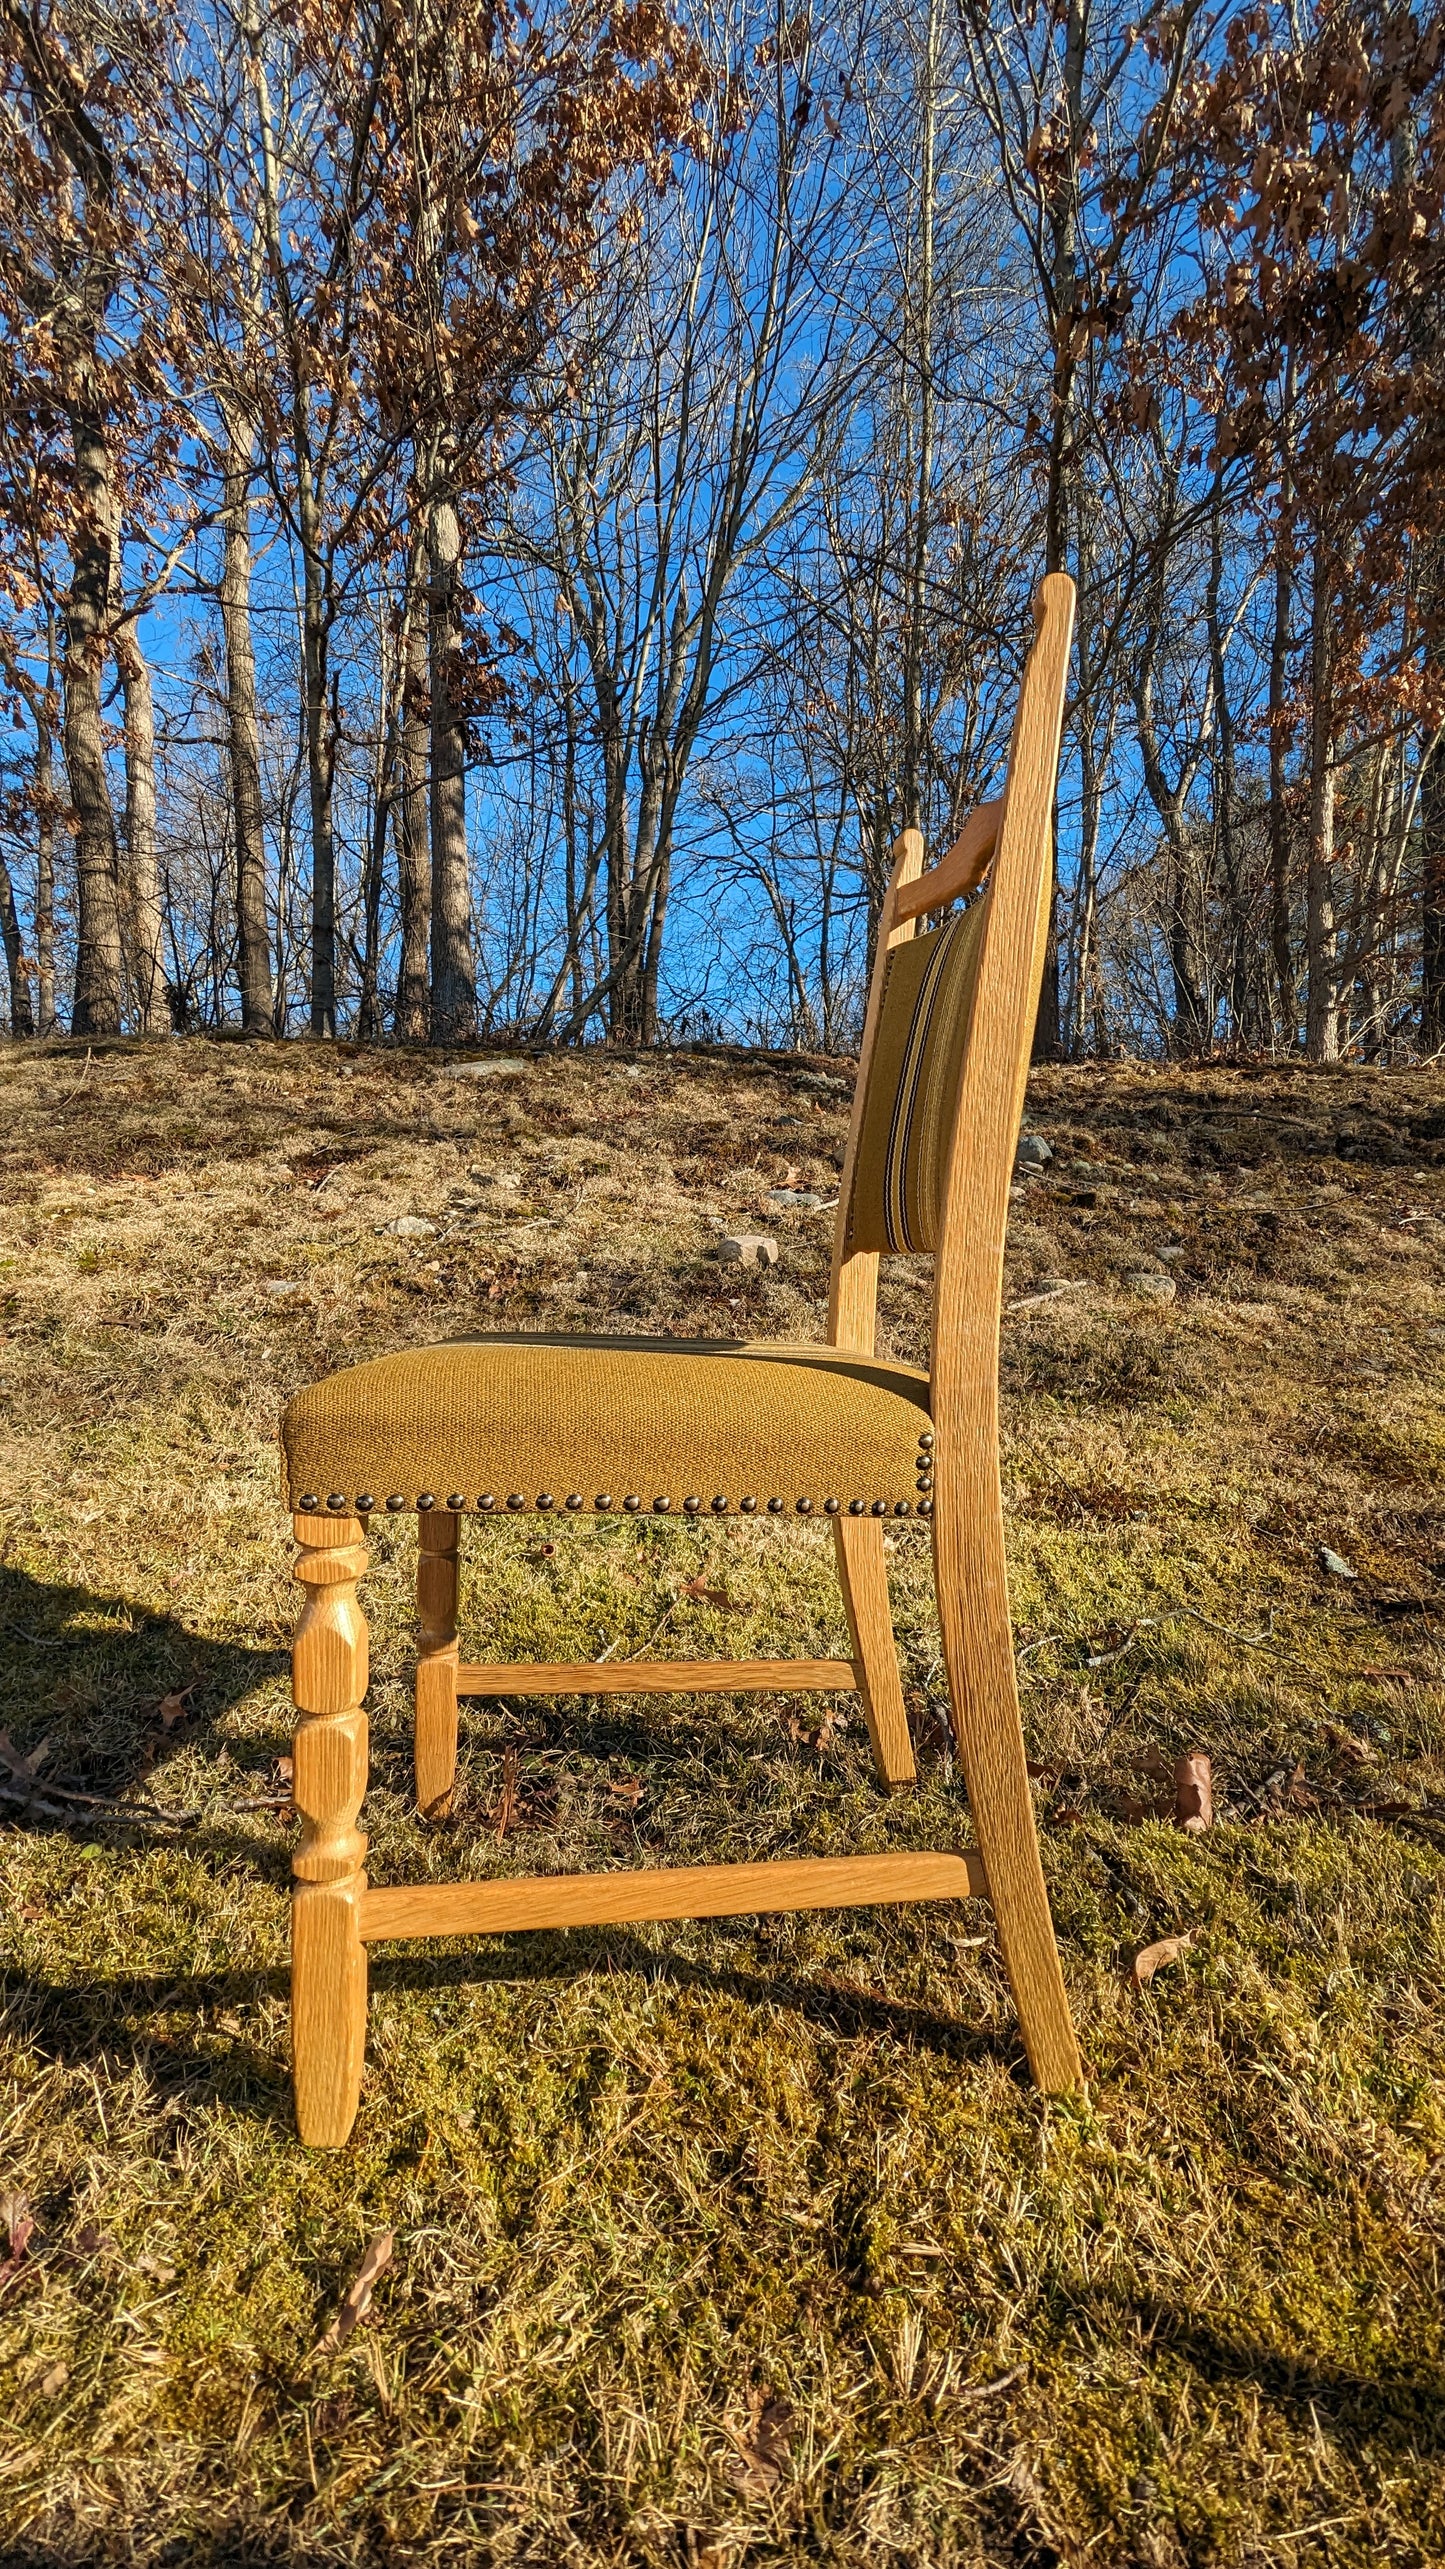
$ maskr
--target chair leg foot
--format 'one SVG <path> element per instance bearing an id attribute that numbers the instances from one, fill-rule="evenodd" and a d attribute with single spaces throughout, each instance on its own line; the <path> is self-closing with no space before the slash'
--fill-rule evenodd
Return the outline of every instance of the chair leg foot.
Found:
<path id="1" fill-rule="evenodd" d="M 292 1972 L 293 2078 L 296 2118 L 301 2139 L 312 2147 L 339 2148 L 348 2140 L 357 2110 L 365 2048 L 367 2012 L 367 1952 L 359 1931 L 359 1899 L 366 1882 L 363 1874 L 342 1885 L 297 1885 L 292 1903 Z"/>
<path id="2" fill-rule="evenodd" d="M 862 1696 L 876 1771 L 886 1790 L 895 1791 L 916 1780 L 916 1768 L 904 1705 L 891 1615 L 882 1524 L 871 1518 L 833 1520 L 836 1557 L 856 1662 L 862 1675 Z"/>
<path id="3" fill-rule="evenodd" d="M 453 1514 L 430 1513 L 420 1516 L 417 1584 L 420 1633 L 416 1686 L 414 1738 L 415 1789 L 418 1808 L 425 1817 L 438 1820 L 449 1813 L 455 1780 L 458 1728 L 458 1645 L 459 1523 Z"/>
<path id="4" fill-rule="evenodd" d="M 302 2139 L 315 2146 L 339 2147 L 349 2135 L 358 2103 L 366 2033 L 367 1961 L 359 1924 L 367 1841 L 356 1826 L 367 1779 L 367 1721 L 363 1706 L 368 1677 L 368 1636 L 355 1585 L 367 1560 L 359 1519 L 296 1517 L 299 1552 L 295 1574 L 306 1592 L 293 1646 L 293 1692 L 300 1719 L 293 1741 L 293 1796 L 304 1830 L 295 1854 L 292 1929 L 293 2071 L 297 2118 Z"/>
<path id="5" fill-rule="evenodd" d="M 935 1518 L 935 1562 L 939 1612 L 956 1737 L 1000 1941 L 1034 2082 L 1048 2094 L 1082 2090 L 1083 2070 L 1057 1948 L 1040 1856 L 1018 1704 L 1000 1514 L 993 1525 L 973 1525 L 966 1560 L 955 1550 L 947 1518 Z"/>

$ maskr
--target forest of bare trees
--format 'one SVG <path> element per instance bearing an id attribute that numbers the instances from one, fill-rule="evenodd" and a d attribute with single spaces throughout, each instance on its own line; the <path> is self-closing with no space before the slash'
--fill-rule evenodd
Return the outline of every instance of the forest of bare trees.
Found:
<path id="1" fill-rule="evenodd" d="M 824 18 L 762 0 L 449 0 L 0 0 L 0 696 L 0 907 L 11 1035 L 217 1030 L 444 1042 L 728 1039 L 847 1048 L 892 839 L 913 822 L 937 845 L 995 775 L 1038 572 L 1067 566 L 1081 587 L 1040 1046 L 1064 1055 L 1222 1051 L 1394 1060 L 1445 1040 L 1445 7 L 1132 0 L 845 0 Z"/>

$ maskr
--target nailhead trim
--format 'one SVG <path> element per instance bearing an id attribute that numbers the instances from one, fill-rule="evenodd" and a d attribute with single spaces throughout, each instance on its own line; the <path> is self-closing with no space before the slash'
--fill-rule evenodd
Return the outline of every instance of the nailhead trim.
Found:
<path id="1" fill-rule="evenodd" d="M 934 1432 L 930 1430 L 920 1431 L 918 1440 L 920 1447 L 928 1451 L 933 1447 L 935 1440 Z"/>
<path id="2" fill-rule="evenodd" d="M 845 1502 L 830 1494 L 819 1503 L 809 1496 L 801 1496 L 793 1503 L 797 1514 L 808 1517 L 821 1507 L 825 1514 L 836 1517 L 845 1507 L 850 1517 L 890 1514 L 889 1501 L 854 1498 Z M 735 1504 L 741 1514 L 757 1514 L 761 1503 L 773 1515 L 786 1513 L 787 1500 L 775 1494 L 762 1503 L 750 1493 L 733 1502 L 719 1493 L 707 1503 L 713 1513 L 725 1516 Z M 370 1515 L 380 1503 L 371 1492 L 358 1492 L 354 1498 L 334 1491 L 325 1498 L 324 1509 L 334 1514 Z M 430 1511 L 439 1504 L 433 1493 L 423 1491 L 412 1502 L 402 1493 L 390 1493 L 383 1504 L 389 1512 Z M 916 1511 L 920 1515 L 932 1514 L 932 1472 L 920 1470 L 915 1484 L 920 1494 Z M 292 1505 L 297 1514 L 322 1513 L 323 1503 L 315 1492 L 298 1494 Z M 592 1503 L 595 1513 L 614 1513 L 619 1505 L 610 1493 L 598 1493 Z M 679 1504 L 688 1516 L 700 1515 L 705 1503 L 699 1494 L 687 1494 Z M 493 1492 L 482 1492 L 474 1502 L 479 1513 L 493 1513 L 500 1503 Z M 443 1502 L 450 1513 L 465 1513 L 470 1503 L 464 1494 L 453 1492 Z M 541 1492 L 532 1503 L 539 1512 L 553 1511 L 560 1504 L 554 1493 Z M 667 1495 L 657 1495 L 651 1503 L 652 1513 L 670 1514 L 678 1504 Z M 508 1493 L 504 1506 L 511 1512 L 525 1511 L 529 1503 L 524 1493 Z M 634 1514 L 646 1506 L 640 1494 L 627 1494 L 620 1503 L 623 1510 Z M 573 1513 L 587 1505 L 582 1492 L 571 1492 L 560 1503 Z M 891 1512 L 900 1517 L 915 1512 L 910 1501 L 894 1501 Z"/>

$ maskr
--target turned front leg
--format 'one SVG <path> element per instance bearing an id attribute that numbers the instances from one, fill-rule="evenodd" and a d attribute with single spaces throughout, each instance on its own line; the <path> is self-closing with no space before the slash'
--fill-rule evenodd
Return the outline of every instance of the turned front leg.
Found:
<path id="1" fill-rule="evenodd" d="M 355 1586 L 367 1563 L 363 1523 L 353 1516 L 296 1516 L 293 1527 L 301 1549 L 294 1573 L 307 1592 L 293 1642 L 293 1695 L 300 1718 L 293 1742 L 293 1795 L 303 1832 L 293 1859 L 292 1966 L 293 2070 L 297 2119 L 302 2139 L 316 2146 L 341 2146 L 349 2135 L 358 2101 L 366 2031 L 367 1963 L 359 1925 L 367 1840 L 356 1825 L 367 1781 L 367 1719 L 362 1707 L 368 1680 L 368 1633 Z"/>

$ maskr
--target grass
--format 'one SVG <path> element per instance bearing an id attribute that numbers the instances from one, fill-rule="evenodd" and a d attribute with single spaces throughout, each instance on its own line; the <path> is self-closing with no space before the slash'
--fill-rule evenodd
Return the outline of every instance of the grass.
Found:
<path id="1" fill-rule="evenodd" d="M 828 2565 L 1433 2563 L 1445 2558 L 1440 2270 L 1445 2132 L 1445 1709 L 1437 1635 L 1445 1410 L 1445 1078 L 1435 1072 L 1044 1071 L 1028 1110 L 1058 1156 L 1015 1200 L 1005 1341 L 1006 1474 L 1024 1710 L 1060 1937 L 1092 2080 L 1087 2104 L 1046 2106 L 1029 2090 L 986 1912 L 966 1906 L 575 1933 L 376 1951 L 363 2106 L 348 2153 L 303 2153 L 288 2122 L 285 2000 L 288 1552 L 273 1434 L 288 1391 L 338 1361 L 488 1323 L 817 1335 L 828 1219 L 766 1211 L 768 1186 L 834 1182 L 848 1097 L 822 1068 L 716 1057 L 521 1062 L 479 1081 L 419 1055 L 192 1044 L 11 1048 L 0 1060 L 0 1308 L 8 1399 L 0 1521 L 0 1723 L 18 1755 L 50 1741 L 31 1799 L 0 1802 L 0 2182 L 36 2226 L 0 2297 L 0 2562 Z M 925 1774 L 916 1796 L 877 1798 L 858 1716 L 826 1698 L 545 1702 L 469 1716 L 456 1817 L 428 1833 L 410 1812 L 407 1713 L 412 1537 L 375 1524 L 373 1879 L 961 1842 L 968 1814 L 949 1752 L 921 1529 L 890 1536 L 901 1648 Z M 472 1528 L 464 1631 L 478 1657 L 660 1647 L 699 1656 L 843 1647 L 824 1537 L 805 1527 Z M 1149 1815 L 1150 1768 L 1195 1748 L 1214 1759 L 1217 1822 L 1201 1837 Z M 317 2353 L 370 2237 L 397 2234 L 371 2313 L 336 2353 Z M 927 1270 L 900 1260 L 884 1286 L 887 1346 L 924 1352 Z M 715 1238 L 733 1224 L 779 1231 L 775 1273 L 724 1268 Z M 1199 1939 L 1141 1993 L 1127 1975 L 1141 1945 L 1192 1928 Z M 1129 1278 L 1169 1272 L 1177 1298 L 1151 1302 Z"/>

